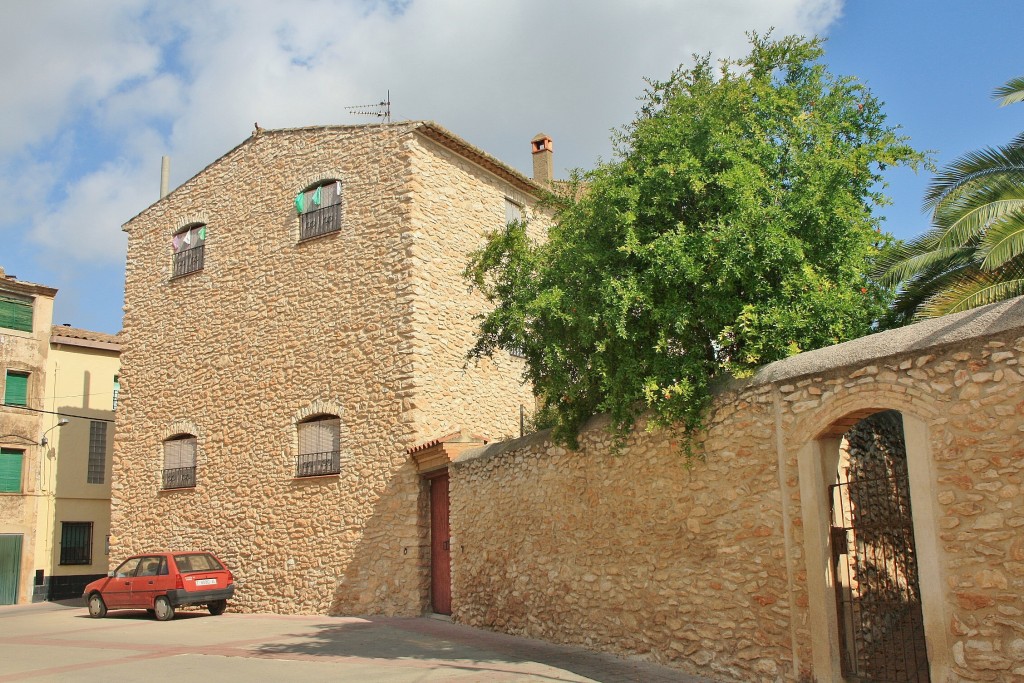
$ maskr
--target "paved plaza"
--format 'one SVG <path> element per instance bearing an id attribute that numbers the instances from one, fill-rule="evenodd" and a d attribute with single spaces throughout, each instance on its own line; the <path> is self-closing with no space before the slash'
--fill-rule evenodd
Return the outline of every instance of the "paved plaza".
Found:
<path id="1" fill-rule="evenodd" d="M 211 617 L 204 611 L 181 611 L 171 622 L 157 622 L 142 611 L 111 612 L 104 620 L 89 619 L 83 605 L 69 602 L 0 607 L 0 681 L 87 681 L 144 680 L 148 683 L 200 681 L 296 681 L 335 680 L 398 683 L 445 681 L 566 681 L 711 683 L 707 680 L 653 664 L 466 627 L 435 618 L 334 617 L 233 614 Z"/>

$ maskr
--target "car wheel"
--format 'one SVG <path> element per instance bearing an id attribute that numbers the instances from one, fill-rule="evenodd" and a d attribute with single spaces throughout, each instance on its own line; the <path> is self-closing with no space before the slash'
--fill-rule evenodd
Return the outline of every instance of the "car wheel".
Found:
<path id="1" fill-rule="evenodd" d="M 225 612 L 227 605 L 227 601 L 222 599 L 222 600 L 211 601 L 207 605 L 208 610 L 210 614 L 215 616 L 223 614 Z"/>
<path id="2" fill-rule="evenodd" d="M 88 604 L 88 609 L 90 617 L 95 618 L 103 618 L 107 612 L 107 608 L 100 594 L 98 593 L 94 593 L 89 597 Z"/>
<path id="3" fill-rule="evenodd" d="M 154 615 L 157 621 L 168 621 L 174 618 L 174 609 L 166 596 L 159 596 L 155 599 L 154 606 Z"/>

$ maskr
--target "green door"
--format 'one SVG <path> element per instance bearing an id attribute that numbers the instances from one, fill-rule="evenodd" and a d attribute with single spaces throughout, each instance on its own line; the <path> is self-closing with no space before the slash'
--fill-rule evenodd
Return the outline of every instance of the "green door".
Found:
<path id="1" fill-rule="evenodd" d="M 0 605 L 11 605 L 16 604 L 18 596 L 18 587 L 20 575 L 22 540 L 22 534 L 0 534 Z"/>

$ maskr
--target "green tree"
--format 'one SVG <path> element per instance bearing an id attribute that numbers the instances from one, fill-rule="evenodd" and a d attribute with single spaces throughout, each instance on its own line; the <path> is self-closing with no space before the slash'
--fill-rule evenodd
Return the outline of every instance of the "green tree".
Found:
<path id="1" fill-rule="evenodd" d="M 1024 137 L 1023 133 L 1004 146 L 969 153 L 955 160 L 934 178 L 926 194 L 925 206 L 932 211 L 932 227 L 923 234 L 889 253 L 878 262 L 882 281 L 898 287 L 898 292 L 886 321 L 887 325 L 897 325 L 956 312 L 1024 294 Z M 1004 105 L 1024 100 L 1024 78 L 1014 78 L 993 93 Z"/>
<path id="2" fill-rule="evenodd" d="M 490 236 L 485 246 L 473 255 L 465 272 L 495 306 L 484 318 L 471 358 L 487 355 L 498 349 L 517 349 L 526 355 L 526 378 L 541 401 L 543 418 L 556 426 L 555 437 L 573 446 L 580 425 L 594 413 L 609 412 L 616 433 L 624 435 L 642 412 L 651 411 L 656 425 L 680 424 L 692 430 L 701 425 L 716 377 L 751 373 L 759 364 L 866 334 L 889 301 L 888 292 L 865 276 L 880 245 L 887 241 L 871 208 L 886 201 L 879 191 L 880 171 L 893 163 L 915 165 L 922 159 L 886 122 L 879 103 L 857 79 L 833 77 L 821 63 L 820 41 L 794 37 L 774 40 L 754 34 L 749 56 L 714 64 L 706 55 L 675 71 L 666 82 L 649 81 L 638 117 L 616 137 L 616 159 L 574 179 L 576 186 L 554 198 L 555 219 L 545 242 L 533 243 L 520 223 Z"/>

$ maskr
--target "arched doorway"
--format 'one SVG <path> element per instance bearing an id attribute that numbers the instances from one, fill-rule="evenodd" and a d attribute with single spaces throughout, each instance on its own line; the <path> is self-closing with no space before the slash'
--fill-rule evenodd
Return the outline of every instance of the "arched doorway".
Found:
<path id="1" fill-rule="evenodd" d="M 936 496 L 928 421 L 904 410 L 898 413 L 882 407 L 867 393 L 848 403 L 842 415 L 836 419 L 835 406 L 823 406 L 822 414 L 806 416 L 807 424 L 826 422 L 815 438 L 799 447 L 797 454 L 806 575 L 807 607 L 812 655 L 811 668 L 818 680 L 871 682 L 944 680 L 952 665 L 947 628 L 950 615 L 946 613 L 945 598 L 947 591 L 943 577 L 938 522 L 940 508 Z M 871 522 L 895 513 L 882 511 L 885 504 L 909 515 L 917 569 L 918 589 L 910 594 L 918 596 L 921 614 L 910 641 L 917 647 L 922 632 L 926 655 L 923 673 L 909 679 L 909 665 L 895 667 L 895 677 L 886 678 L 884 666 L 864 665 L 850 644 L 852 623 L 864 606 L 852 602 L 845 607 L 838 596 L 870 578 L 874 589 L 870 597 L 892 595 L 906 584 L 906 552 L 894 559 L 895 548 L 906 548 L 906 521 L 901 532 L 889 530 L 871 531 Z M 848 434 L 866 419 L 878 414 L 891 425 L 901 421 L 904 455 L 898 462 L 873 454 L 866 459 L 874 464 L 847 472 L 851 459 Z M 899 495 L 890 482 L 873 491 L 862 487 L 868 472 L 904 470 L 906 483 L 899 485 Z M 902 617 L 882 616 L 867 621 L 867 652 L 882 635 L 893 630 Z M 851 476 L 859 490 L 850 493 Z M 852 569 L 843 569 L 843 562 L 854 562 Z M 857 521 L 868 526 L 857 533 Z M 883 628 L 887 618 L 893 628 Z M 883 498 L 897 503 L 880 503 Z M 886 570 L 885 558 L 893 569 Z"/>
<path id="2" fill-rule="evenodd" d="M 840 444 L 840 456 L 835 481 L 829 485 L 831 569 L 834 584 L 842 674 L 849 679 L 882 683 L 930 683 L 929 673 L 903 423 L 898 411 L 883 411 L 860 420 L 843 435 Z"/>

